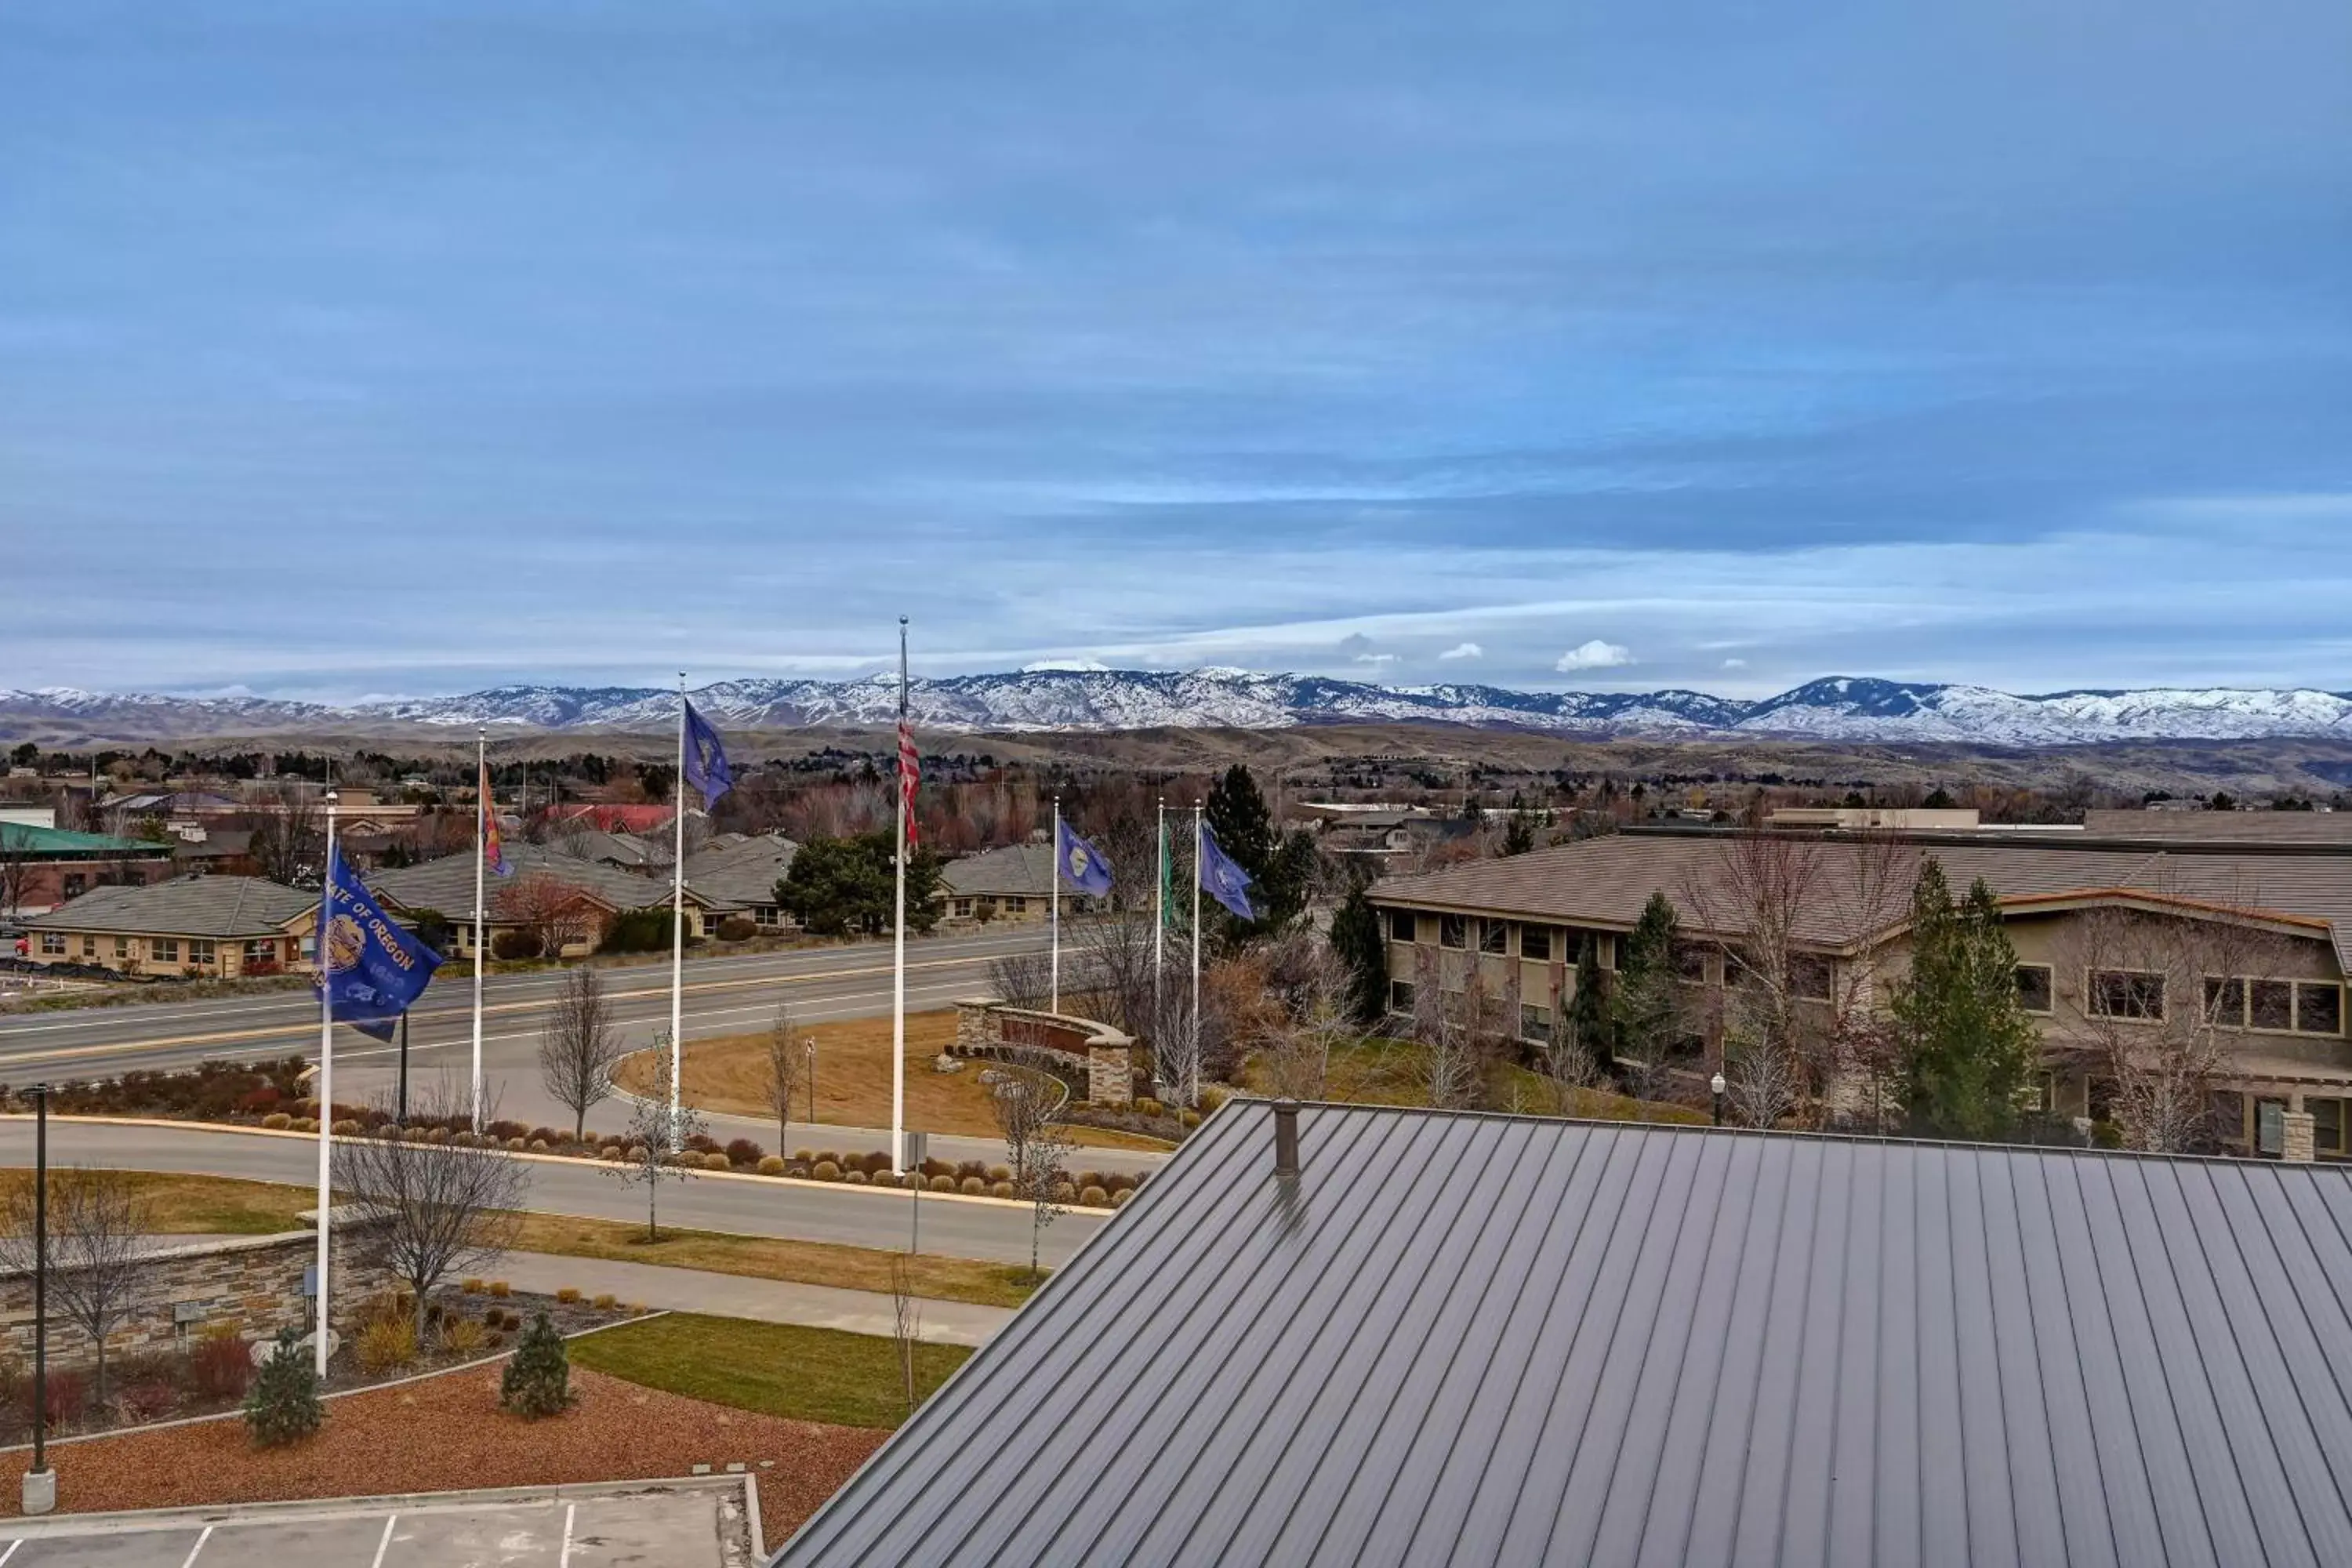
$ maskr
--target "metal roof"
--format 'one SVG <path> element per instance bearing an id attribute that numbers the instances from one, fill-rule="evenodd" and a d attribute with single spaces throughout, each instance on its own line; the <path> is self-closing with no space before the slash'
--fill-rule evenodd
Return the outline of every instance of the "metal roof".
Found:
<path id="1" fill-rule="evenodd" d="M 2352 1563 L 2352 1173 L 2342 1168 L 1311 1105 L 1299 1112 L 1303 1174 L 1275 1176 L 1269 1105 L 1238 1100 L 1222 1111 L 782 1550 L 776 1563 L 2135 1564 Z"/>
<path id="2" fill-rule="evenodd" d="M 171 855 L 173 846 L 151 841 L 125 838 L 22 823 L 0 821 L 0 851 L 37 859 L 163 858 Z"/>

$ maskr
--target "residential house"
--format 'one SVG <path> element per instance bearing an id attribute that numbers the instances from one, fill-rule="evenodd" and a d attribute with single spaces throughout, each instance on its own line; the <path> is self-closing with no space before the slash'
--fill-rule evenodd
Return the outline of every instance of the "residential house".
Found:
<path id="1" fill-rule="evenodd" d="M 775 888 L 786 876 L 800 846 L 782 834 L 750 836 L 730 834 L 716 837 L 701 848 L 688 853 L 686 864 L 686 884 L 691 891 L 746 913 L 763 932 L 796 929 L 798 923 L 778 903 Z"/>
<path id="2" fill-rule="evenodd" d="M 307 946 L 315 929 L 318 895 L 255 878 L 225 875 L 187 877 L 144 886 L 115 886 L 98 889 L 26 922 L 34 963 L 95 966 L 130 974 L 220 977 L 269 973 L 308 967 Z"/>
<path id="3" fill-rule="evenodd" d="M 47 911 L 102 886 L 145 885 L 173 876 L 173 850 L 167 844 L 0 821 L 0 915 L 15 916 Z"/>
<path id="4" fill-rule="evenodd" d="M 2226 1051 L 2215 1110 L 2227 1144 L 2302 1154 L 2304 1131 L 2320 1159 L 2352 1158 L 2352 1039 L 2347 1039 L 2346 974 L 2352 963 L 2352 845 L 2265 844 L 2210 837 L 2014 837 L 1989 833 L 1818 835 L 1775 829 L 1762 841 L 1811 859 L 1792 932 L 1791 979 L 1811 1007 L 1884 1006 L 1908 969 L 1908 894 L 1922 858 L 1934 855 L 1958 895 L 1981 878 L 1997 896 L 2017 955 L 2019 996 L 2042 1029 L 2044 1107 L 2055 1116 L 2099 1118 L 2107 1110 L 2112 1052 L 2143 1037 L 2153 1051 L 2190 1026 Z M 1681 965 L 1696 1028 L 1688 1067 L 1695 1079 L 1722 1065 L 1721 1022 L 1728 995 L 1750 973 L 1739 957 L 1754 924 L 1731 891 L 1734 830 L 1648 827 L 1376 884 L 1370 894 L 1387 926 L 1391 1010 L 1412 1014 L 1419 986 L 1477 993 L 1524 1037 L 1541 1038 L 1573 996 L 1575 963 L 1588 938 L 1605 973 L 1652 894 L 1662 893 L 1678 908 Z"/>
<path id="5" fill-rule="evenodd" d="M 175 837 L 170 846 L 174 863 L 185 873 L 259 876 L 260 868 L 251 850 L 252 830 L 237 828 L 210 827 L 197 839 Z"/>
<path id="6" fill-rule="evenodd" d="M 1318 846 L 1327 853 L 1381 862 L 1399 862 L 1473 839 L 1481 831 L 1481 823 L 1458 816 L 1442 816 L 1407 808 L 1391 811 L 1352 813 L 1330 820 L 1324 826 Z"/>
<path id="7" fill-rule="evenodd" d="M 569 855 L 551 846 L 509 841 L 503 847 L 510 875 L 486 879 L 486 941 L 493 942 L 503 931 L 530 929 L 552 936 L 561 953 L 573 955 L 595 951 L 615 916 L 646 909 L 669 910 L 672 897 L 670 883 Z M 390 910 L 411 920 L 436 913 L 450 922 L 452 955 L 470 955 L 474 947 L 475 854 L 471 849 L 408 867 L 378 870 L 366 877 L 367 886 Z M 685 895 L 686 927 L 689 937 L 702 937 L 709 923 L 742 910 L 740 905 L 689 887 Z"/>
<path id="8" fill-rule="evenodd" d="M 645 834 L 669 826 L 674 816 L 671 805 L 664 804 L 564 803 L 555 805 L 548 812 L 549 820 L 559 823 L 579 822 L 594 830 L 621 834 Z"/>
<path id="9" fill-rule="evenodd" d="M 1856 1139 L 1373 1107 L 1234 1100 L 1217 1113 L 778 1551 L 772 1568 L 961 1568 L 1006 1563 L 1351 1565 L 1971 1563 L 1981 1568 L 2345 1563 L 2352 1550 L 2352 1330 L 2346 1173 L 2236 1161 Z"/>
<path id="10" fill-rule="evenodd" d="M 935 894 L 943 924 L 963 924 L 992 921 L 1016 923 L 1044 922 L 1050 917 L 1055 864 L 1052 846 L 1039 842 L 999 847 L 943 863 L 939 891 Z M 1066 885 L 1060 891 L 1065 917 L 1088 912 L 1097 902 Z"/>

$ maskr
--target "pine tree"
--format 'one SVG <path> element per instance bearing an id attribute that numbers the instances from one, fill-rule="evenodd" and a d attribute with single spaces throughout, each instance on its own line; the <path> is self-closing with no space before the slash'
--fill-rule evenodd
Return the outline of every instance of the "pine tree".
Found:
<path id="1" fill-rule="evenodd" d="M 323 1407 L 312 1356 L 303 1349 L 293 1328 L 281 1329 L 272 1353 L 262 1364 L 247 1395 L 243 1413 L 254 1442 L 259 1447 L 278 1447 L 294 1443 L 314 1433 L 323 1420 Z"/>
<path id="2" fill-rule="evenodd" d="M 1597 940 L 1588 933 L 1580 944 L 1575 973 L 1574 991 L 1570 1005 L 1570 1020 L 1576 1043 L 1596 1068 L 1604 1068 L 1612 1057 L 1612 1020 L 1598 960 Z"/>
<path id="3" fill-rule="evenodd" d="M 1680 1003 L 1675 969 L 1674 946 L 1677 918 L 1674 906 L 1663 892 L 1653 892 L 1632 931 L 1621 943 L 1617 984 L 1612 1000 L 1611 1017 L 1618 1047 L 1631 1059 L 1655 1064 L 1673 1048 L 1679 1030 Z"/>
<path id="4" fill-rule="evenodd" d="M 500 1404 L 504 1407 L 533 1419 L 559 1414 L 570 1405 L 568 1350 L 562 1335 L 553 1327 L 547 1313 L 541 1311 L 520 1340 L 501 1377 Z"/>
<path id="5" fill-rule="evenodd" d="M 1256 881 L 1265 882 L 1276 848 L 1276 832 L 1266 803 L 1247 767 L 1236 762 L 1208 795 L 1204 808 L 1207 824 L 1223 850 Z"/>
<path id="6" fill-rule="evenodd" d="M 1501 854 L 1506 858 L 1526 853 L 1535 847 L 1535 821 L 1533 814 L 1522 809 L 1513 811 L 1507 821 Z"/>
<path id="7" fill-rule="evenodd" d="M 1380 1017 L 1385 1009 L 1388 990 L 1386 946 L 1379 916 L 1360 882 L 1352 889 L 1335 913 L 1329 933 L 1331 947 L 1351 974 L 1351 996 L 1357 1019 L 1365 1023 Z"/>
<path id="8" fill-rule="evenodd" d="M 1923 1131 L 1971 1140 L 1998 1140 L 2014 1128 L 2017 1103 L 2037 1058 L 2039 1033 L 2022 1009 L 2016 987 L 2016 959 L 1993 891 L 1979 879 L 1956 905 L 1941 866 L 1932 857 L 1924 863 L 1913 893 L 1911 973 L 1894 997 L 1892 1011 L 1902 1051 L 1898 1091 L 1911 1123 Z"/>

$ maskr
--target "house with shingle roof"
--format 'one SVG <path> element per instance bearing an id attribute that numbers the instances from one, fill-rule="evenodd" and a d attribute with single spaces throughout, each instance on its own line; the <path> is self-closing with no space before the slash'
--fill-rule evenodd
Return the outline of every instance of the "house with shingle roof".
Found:
<path id="1" fill-rule="evenodd" d="M 1908 897 L 1921 863 L 1932 855 L 1958 896 L 1980 879 L 1994 893 L 2017 956 L 2018 996 L 2043 1037 L 2040 1108 L 2054 1116 L 2104 1121 L 2116 1088 L 2116 1052 L 2213 1051 L 2222 1058 L 2212 1075 L 2214 1137 L 2223 1145 L 2309 1158 L 2352 1160 L 2352 1034 L 2347 1034 L 2347 974 L 2352 973 L 2352 842 L 2206 826 L 2201 833 L 2126 834 L 2102 821 L 2099 832 L 2005 836 L 1998 831 L 1858 833 L 1651 826 L 1375 884 L 1370 895 L 1386 925 L 1391 1010 L 1410 1017 L 1430 985 L 1451 996 L 1476 994 L 1507 1033 L 1541 1040 L 1573 998 L 1576 961 L 1589 942 L 1609 985 L 1621 944 L 1654 893 L 1676 906 L 1679 968 L 1694 1031 L 1685 1065 L 1694 1083 L 1725 1068 L 1723 1024 L 1738 987 L 1754 983 L 1755 911 L 1737 892 L 1738 845 L 1770 844 L 1804 862 L 1789 921 L 1789 984 L 1805 1007 L 1882 1009 L 1908 970 Z"/>
<path id="2" fill-rule="evenodd" d="M 933 899 L 941 906 L 941 923 L 960 925 L 989 921 L 1014 923 L 1043 922 L 1049 918 L 1053 896 L 1054 852 L 1050 844 L 1036 842 L 998 847 L 947 861 L 941 866 L 940 884 Z M 1060 892 L 1065 917 L 1086 913 L 1099 902 L 1066 885 Z"/>
<path id="3" fill-rule="evenodd" d="M 148 886 L 100 888 L 26 923 L 33 963 L 95 966 L 130 974 L 212 976 L 271 973 L 307 967 L 306 944 L 314 927 L 319 895 L 253 877 L 205 875 L 185 877 Z"/>
<path id="4" fill-rule="evenodd" d="M 669 879 L 646 876 L 566 853 L 555 846 L 511 840 L 503 847 L 510 875 L 486 880 L 485 941 L 494 943 L 502 931 L 531 929 L 556 934 L 561 953 L 574 954 L 595 951 L 614 917 L 633 911 L 671 908 L 672 889 Z M 366 884 L 389 910 L 412 919 L 437 913 L 450 923 L 453 955 L 470 955 L 474 949 L 475 854 L 468 850 L 408 867 L 379 870 L 366 875 Z M 742 909 L 742 905 L 696 889 L 690 882 L 685 892 L 686 928 L 689 938 L 701 938 L 707 925 Z"/>
<path id="5" fill-rule="evenodd" d="M 790 930 L 798 923 L 778 905 L 775 888 L 787 875 L 800 846 L 782 834 L 750 836 L 729 834 L 716 837 L 699 849 L 689 852 L 685 867 L 688 890 L 747 914 L 762 931 Z"/>

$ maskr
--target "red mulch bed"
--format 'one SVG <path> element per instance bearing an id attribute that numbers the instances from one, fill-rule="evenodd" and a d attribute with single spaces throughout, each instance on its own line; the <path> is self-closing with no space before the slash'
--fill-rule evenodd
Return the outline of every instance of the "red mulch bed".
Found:
<path id="1" fill-rule="evenodd" d="M 757 1479 L 766 1539 L 772 1548 L 808 1518 L 887 1436 L 883 1432 L 787 1420 L 652 1390 L 578 1367 L 571 1374 L 577 1403 L 562 1415 L 530 1423 L 498 1409 L 499 1364 L 328 1401 L 326 1420 L 318 1436 L 287 1449 L 257 1449 L 239 1418 L 142 1431 L 50 1447 L 60 1512 L 82 1512 L 683 1476 L 698 1462 L 721 1472 L 729 1462 L 743 1462 Z M 0 1518 L 18 1511 L 17 1488 L 0 1489 Z"/>

